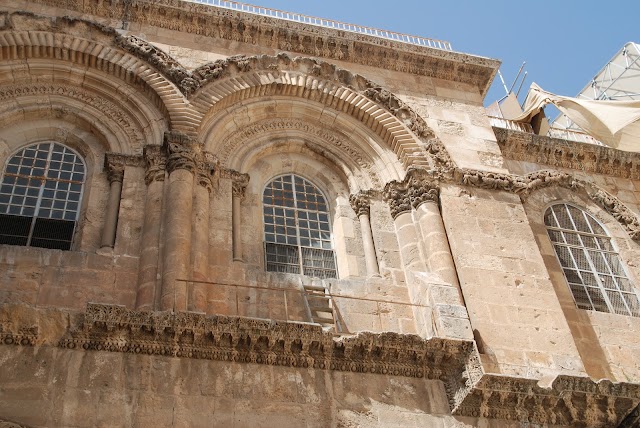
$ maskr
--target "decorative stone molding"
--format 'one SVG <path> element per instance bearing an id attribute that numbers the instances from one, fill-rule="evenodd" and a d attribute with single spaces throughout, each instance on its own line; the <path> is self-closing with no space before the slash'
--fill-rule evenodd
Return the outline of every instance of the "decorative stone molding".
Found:
<path id="1" fill-rule="evenodd" d="M 218 164 L 217 160 L 213 154 L 204 152 L 196 159 L 197 169 L 197 180 L 199 185 L 205 187 L 210 193 L 213 188 L 213 179 L 217 169 L 218 169 Z"/>
<path id="2" fill-rule="evenodd" d="M 389 91 L 381 87 L 370 87 L 363 91 L 364 95 L 382 106 L 403 122 L 407 127 L 419 137 L 426 139 L 434 138 L 434 133 L 428 126 L 422 117 L 417 114 L 414 110 L 403 101 Z"/>
<path id="3" fill-rule="evenodd" d="M 210 316 L 189 312 L 161 312 L 131 311 L 122 306 L 94 304 L 88 304 L 82 325 L 69 331 L 58 343 L 61 348 L 131 353 L 203 359 L 366 373 L 371 373 L 432 379 L 441 379 L 458 376 L 464 368 L 469 355 L 474 352 L 473 342 L 436 338 L 425 340 L 415 335 L 362 332 L 353 336 L 336 336 L 322 329 L 321 325 L 226 316 Z"/>
<path id="4" fill-rule="evenodd" d="M 370 212 L 370 196 L 363 192 L 359 192 L 358 194 L 353 194 L 349 196 L 349 201 L 352 208 L 355 212 L 358 217 L 362 215 L 369 216 Z"/>
<path id="5" fill-rule="evenodd" d="M 545 164 L 554 167 L 572 169 L 585 172 L 614 176 L 636 180 L 640 179 L 640 154 L 635 152 L 627 152 L 618 150 L 605 146 L 599 146 L 515 131 L 502 128 L 494 127 L 493 129 L 504 157 L 512 160 Z"/>
<path id="6" fill-rule="evenodd" d="M 38 339 L 39 330 L 37 326 L 23 327 L 25 326 L 19 326 L 15 329 L 9 322 L 0 322 L 0 344 L 8 345 L 29 346 L 35 346 Z"/>
<path id="7" fill-rule="evenodd" d="M 165 148 L 167 155 L 166 169 L 169 174 L 178 169 L 184 169 L 193 173 L 196 173 L 197 169 L 197 159 L 199 146 L 192 141 L 191 137 L 177 131 L 165 132 Z"/>
<path id="8" fill-rule="evenodd" d="M 417 209 L 421 204 L 429 201 L 437 203 L 439 202 L 439 185 L 437 182 L 417 179 L 413 179 L 408 190 L 411 203 L 414 209 Z"/>
<path id="9" fill-rule="evenodd" d="M 70 2 L 66 0 L 35 0 L 34 3 L 67 9 L 81 14 L 136 23 L 165 29 L 263 47 L 272 50 L 286 50 L 309 56 L 345 61 L 420 75 L 461 82 L 473 85 L 484 95 L 488 90 L 499 63 L 498 61 L 449 51 L 445 51 L 383 39 L 367 35 L 314 26 L 210 6 L 169 0 L 157 0 L 153 2 L 132 2 L 128 0 L 114 0 L 108 5 L 90 2 Z"/>
<path id="10" fill-rule="evenodd" d="M 318 137 L 332 147 L 343 153 L 356 163 L 360 168 L 371 168 L 371 162 L 368 156 L 348 141 L 348 137 L 343 135 L 328 128 L 319 127 L 305 121 L 297 119 L 283 119 L 277 118 L 251 124 L 228 136 L 221 150 L 220 159 L 221 164 L 225 166 L 229 166 L 229 158 L 245 143 L 252 138 L 269 133 L 283 131 L 298 131 Z"/>
<path id="11" fill-rule="evenodd" d="M 127 137 L 133 149 L 143 146 L 144 142 L 143 132 L 133 125 L 135 119 L 118 106 L 104 98 L 83 88 L 67 85 L 62 85 L 54 83 L 39 82 L 35 82 L 27 85 L 10 85 L 0 87 L 0 102 L 10 102 L 27 97 L 36 97 L 40 98 L 48 96 L 55 96 L 73 99 L 81 102 L 96 109 L 111 121 L 121 128 L 124 133 Z"/>
<path id="12" fill-rule="evenodd" d="M 148 186 L 152 181 L 164 181 L 166 168 L 167 156 L 162 146 L 156 145 L 145 145 L 143 155 L 145 162 L 146 169 L 145 174 L 145 182 Z"/>
<path id="13" fill-rule="evenodd" d="M 458 390 L 452 402 L 452 411 L 454 415 L 518 421 L 539 424 L 548 424 L 565 426 L 613 427 L 623 420 L 627 414 L 635 408 L 640 400 L 640 384 L 624 383 L 613 383 L 607 380 L 594 381 L 588 377 L 557 376 L 549 387 L 541 387 L 536 379 L 519 378 L 499 375 L 485 374 L 474 383 Z"/>

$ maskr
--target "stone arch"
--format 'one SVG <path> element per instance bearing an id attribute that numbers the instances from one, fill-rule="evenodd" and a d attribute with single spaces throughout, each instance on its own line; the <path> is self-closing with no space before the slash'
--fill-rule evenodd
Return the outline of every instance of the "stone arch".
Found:
<path id="1" fill-rule="evenodd" d="M 263 98 L 286 97 L 292 99 L 301 99 L 321 106 L 329 114 L 343 114 L 351 118 L 375 135 L 377 140 L 388 145 L 405 169 L 413 166 L 434 167 L 438 165 L 452 167 L 453 163 L 424 120 L 406 104 L 393 94 L 362 76 L 317 59 L 305 58 L 291 58 L 285 54 L 274 56 L 233 57 L 203 66 L 193 71 L 191 81 L 193 88 L 189 93 L 189 98 L 198 117 L 193 120 L 200 124 L 199 135 L 206 134 L 213 121 L 226 110 L 238 105 L 246 105 Z"/>
<path id="2" fill-rule="evenodd" d="M 120 100 L 135 101 L 137 108 L 143 113 L 152 108 L 170 120 L 170 125 L 176 124 L 180 126 L 189 115 L 185 106 L 187 101 L 177 83 L 189 75 L 180 64 L 156 47 L 134 36 L 122 36 L 113 29 L 97 23 L 75 18 L 65 17 L 53 19 L 24 12 L 4 13 L 4 26 L 0 28 L 0 60 L 13 69 L 31 71 L 33 65 L 49 63 L 59 64 L 60 73 L 56 74 L 55 78 L 62 77 L 65 69 L 68 73 L 78 69 L 83 70 L 95 80 L 78 78 L 75 74 L 75 82 L 87 86 L 97 83 L 106 84 Z M 159 144 L 160 139 L 152 143 Z M 68 64 L 75 65 L 71 69 Z"/>

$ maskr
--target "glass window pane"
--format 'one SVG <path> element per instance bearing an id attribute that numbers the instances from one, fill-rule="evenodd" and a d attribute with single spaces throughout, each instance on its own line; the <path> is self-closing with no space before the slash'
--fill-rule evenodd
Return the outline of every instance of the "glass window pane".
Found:
<path id="1" fill-rule="evenodd" d="M 635 316 L 640 316 L 640 302 L 631 283 L 606 231 L 592 215 L 578 208 L 567 204 L 556 204 L 546 210 L 544 220 L 550 240 L 554 243 L 554 248 L 577 305 L 579 308 Z"/>

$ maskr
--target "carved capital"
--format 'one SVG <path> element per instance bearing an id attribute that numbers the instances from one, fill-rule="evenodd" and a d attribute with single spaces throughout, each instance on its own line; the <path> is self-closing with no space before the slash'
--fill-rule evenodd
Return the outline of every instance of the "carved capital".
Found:
<path id="1" fill-rule="evenodd" d="M 431 201 L 432 202 L 438 203 L 439 199 L 439 186 L 437 182 L 424 180 L 411 180 L 409 188 L 409 193 L 412 206 L 416 209 L 423 203 Z"/>
<path id="2" fill-rule="evenodd" d="M 387 202 L 390 208 L 392 217 L 395 219 L 401 214 L 406 212 L 410 212 L 412 208 L 410 195 L 407 183 L 403 182 L 392 181 L 386 185 L 383 193 L 385 201 Z"/>
<path id="3" fill-rule="evenodd" d="M 197 160 L 197 172 L 196 176 L 198 180 L 198 184 L 206 189 L 211 193 L 213 189 L 213 177 L 216 171 L 217 167 L 217 163 L 215 157 L 210 153 L 203 153 Z"/>
<path id="4" fill-rule="evenodd" d="M 148 186 L 152 181 L 164 181 L 165 177 L 165 174 L 167 158 L 165 153 L 160 145 L 149 145 L 144 147 L 144 157 L 146 170 L 145 173 L 145 182 Z"/>
<path id="5" fill-rule="evenodd" d="M 350 195 L 349 200 L 350 203 L 357 216 L 359 217 L 363 215 L 370 216 L 370 199 L 369 195 L 363 192 L 358 192 L 360 193 Z"/>
<path id="6" fill-rule="evenodd" d="M 190 137 L 177 131 L 165 132 L 165 147 L 168 155 L 167 158 L 166 169 L 169 174 L 176 170 L 183 169 L 195 174 L 197 170 L 197 166 L 198 146 Z"/>
<path id="7" fill-rule="evenodd" d="M 105 154 L 105 160 L 104 167 L 107 172 L 107 176 L 110 183 L 123 181 L 125 166 L 140 166 L 140 162 L 141 160 L 139 156 L 134 156 L 110 152 Z"/>

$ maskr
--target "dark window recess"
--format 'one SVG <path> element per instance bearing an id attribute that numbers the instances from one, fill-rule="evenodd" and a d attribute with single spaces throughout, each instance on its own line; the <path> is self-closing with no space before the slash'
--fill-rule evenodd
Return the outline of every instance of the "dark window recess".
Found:
<path id="1" fill-rule="evenodd" d="M 29 246 L 52 249 L 70 250 L 75 226 L 75 222 L 55 219 L 35 218 L 0 214 L 0 244 Z M 29 235 L 31 231 L 31 239 L 29 243 Z"/>

